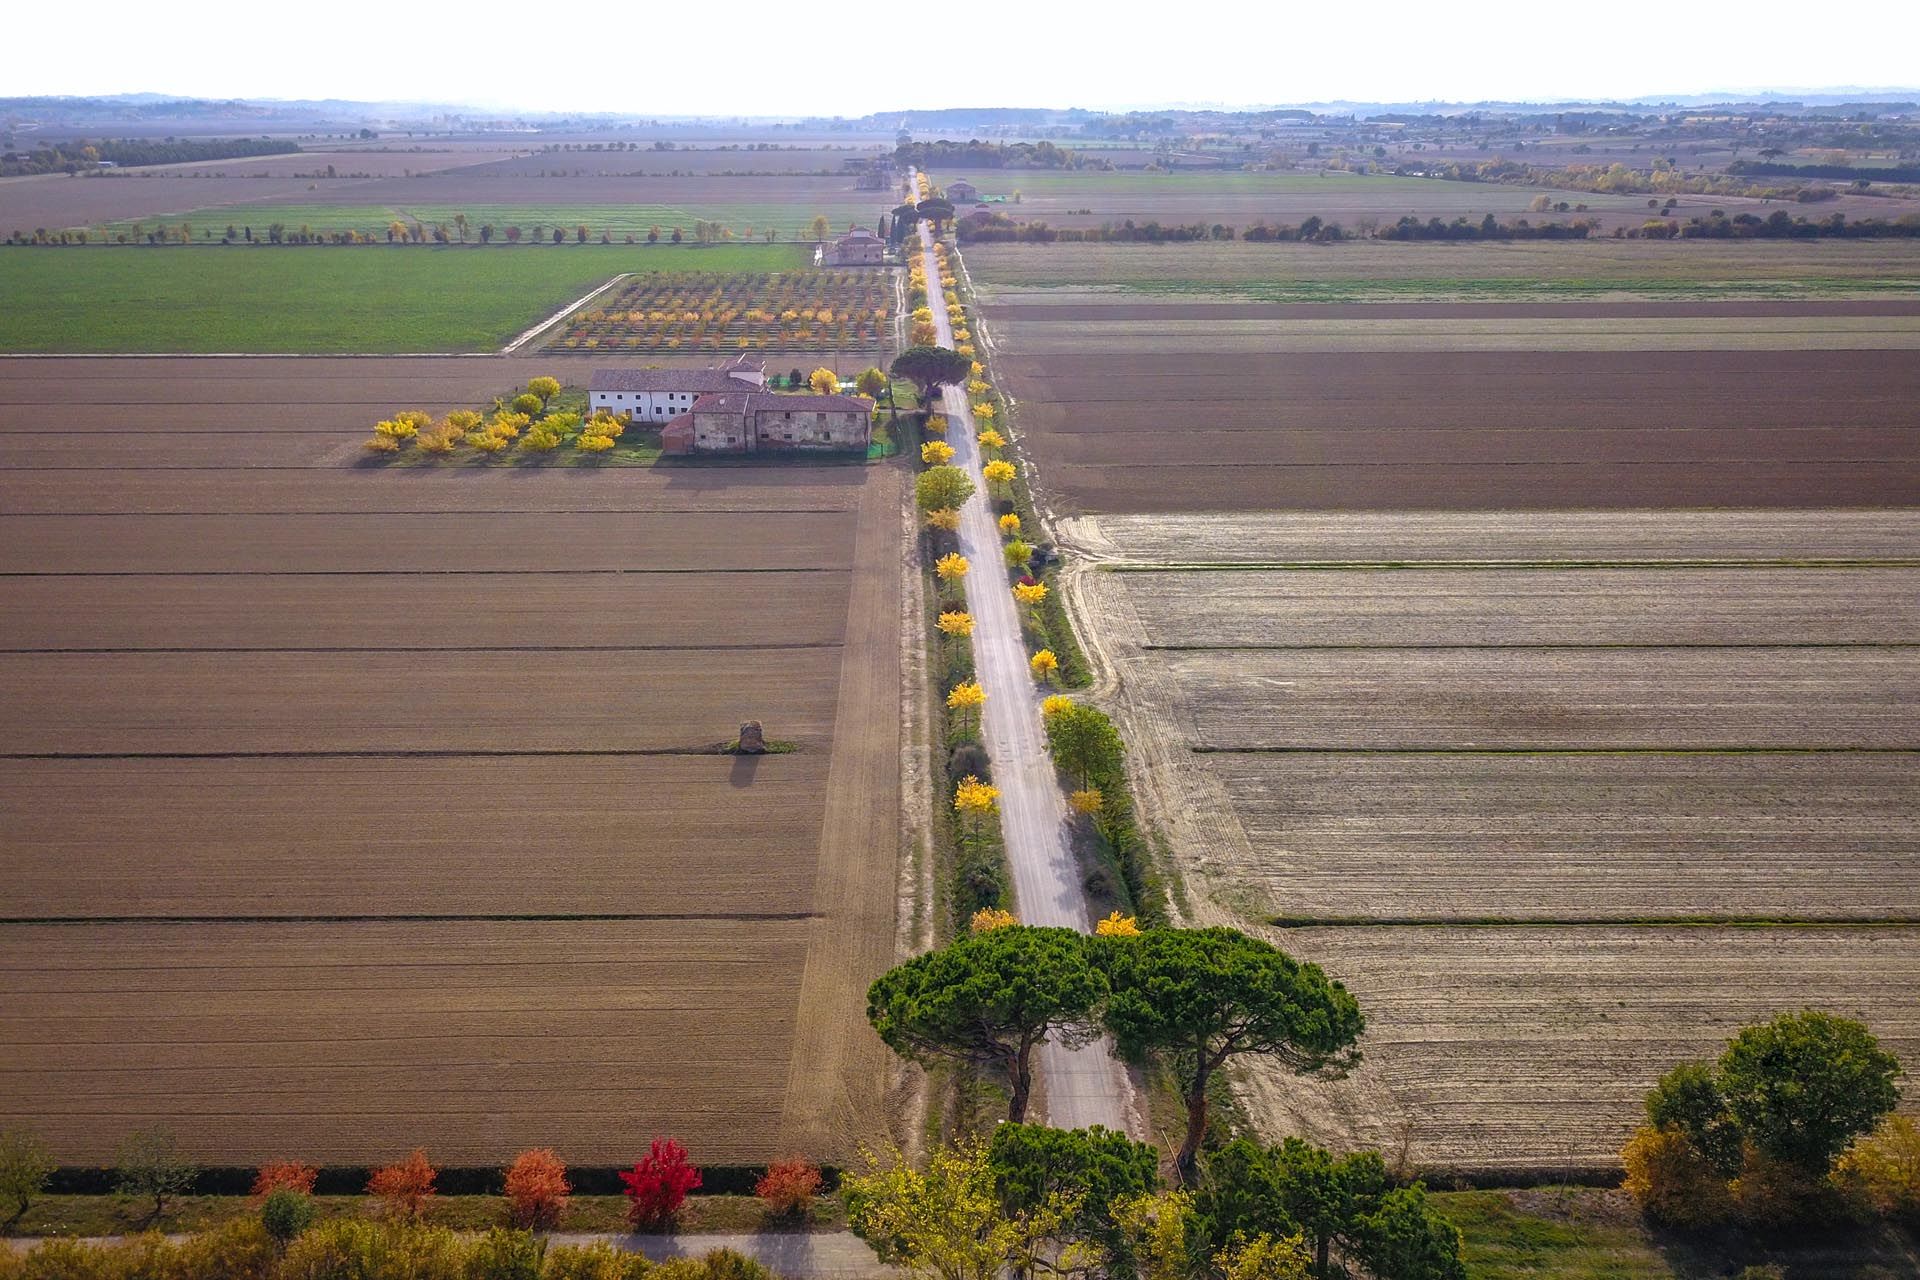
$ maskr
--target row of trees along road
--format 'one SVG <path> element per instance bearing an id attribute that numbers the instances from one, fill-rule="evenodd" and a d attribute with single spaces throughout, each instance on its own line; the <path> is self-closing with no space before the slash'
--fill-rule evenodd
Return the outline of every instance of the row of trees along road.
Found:
<path id="1" fill-rule="evenodd" d="M 1236 1055 L 1255 1055 L 1278 1061 L 1297 1073 L 1339 1075 L 1357 1062 L 1364 1019 L 1355 998 L 1313 964 L 1300 962 L 1272 945 L 1229 928 L 1151 929 L 1134 936 L 1086 936 L 1069 929 L 1011 925 L 981 933 L 905 962 L 878 979 L 869 990 L 869 1019 L 888 1047 L 916 1062 L 955 1060 L 1004 1069 L 1012 1087 L 1009 1120 L 1023 1121 L 1030 1096 L 1032 1051 L 1050 1038 L 1083 1045 L 1105 1031 L 1127 1057 L 1160 1056 L 1182 1075 L 1188 1128 L 1176 1162 L 1183 1174 L 1192 1174 L 1207 1125 L 1208 1090 L 1216 1073 Z"/>

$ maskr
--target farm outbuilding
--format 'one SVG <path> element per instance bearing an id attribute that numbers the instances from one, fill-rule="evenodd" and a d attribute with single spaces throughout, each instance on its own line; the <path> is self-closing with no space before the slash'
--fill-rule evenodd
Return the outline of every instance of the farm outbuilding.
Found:
<path id="1" fill-rule="evenodd" d="M 884 263 L 886 242 L 872 231 L 863 227 L 855 227 L 834 240 L 826 249 L 823 262 L 829 266 L 880 265 Z"/>
<path id="2" fill-rule="evenodd" d="M 945 192 L 948 200 L 956 205 L 965 202 L 977 202 L 979 198 L 979 191 L 974 185 L 964 180 L 957 180 L 945 186 Z"/>

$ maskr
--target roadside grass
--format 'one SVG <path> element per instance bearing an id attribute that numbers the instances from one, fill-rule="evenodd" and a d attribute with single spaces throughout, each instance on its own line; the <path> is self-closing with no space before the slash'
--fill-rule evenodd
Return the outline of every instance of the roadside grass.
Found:
<path id="1" fill-rule="evenodd" d="M 0 353 L 437 353 L 493 351 L 529 326 L 619 272 L 700 271 L 743 272 L 802 269 L 811 261 L 807 250 L 797 245 L 730 245 L 709 247 L 603 246 L 590 244 L 494 251 L 471 248 L 286 246 L 282 247 L 0 249 Z"/>
<path id="2" fill-rule="evenodd" d="M 196 1195 L 177 1198 L 159 1223 L 149 1222 L 147 1202 L 109 1195 L 54 1195 L 41 1198 L 5 1232 L 12 1237 L 101 1236 L 129 1234 L 155 1228 L 169 1232 L 195 1232 L 258 1213 L 258 1203 L 250 1197 L 237 1195 Z M 747 1232 L 802 1229 L 799 1223 L 770 1219 L 762 1202 L 748 1195 L 690 1196 L 680 1217 L 683 1233 Z M 429 1202 L 427 1221 L 461 1230 L 482 1230 L 506 1223 L 506 1201 L 498 1195 L 442 1195 Z M 625 1233 L 627 1200 L 620 1195 L 575 1195 L 560 1228 L 565 1232 Z M 320 1219 L 371 1216 L 377 1203 L 364 1195 L 325 1195 L 314 1197 Z M 845 1228 L 845 1208 L 837 1195 L 820 1196 L 804 1229 L 833 1230 Z"/>

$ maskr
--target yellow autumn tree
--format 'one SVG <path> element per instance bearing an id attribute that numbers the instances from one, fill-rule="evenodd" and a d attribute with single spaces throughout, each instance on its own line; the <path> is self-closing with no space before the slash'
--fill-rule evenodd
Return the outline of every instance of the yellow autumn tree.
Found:
<path id="1" fill-rule="evenodd" d="M 1047 598 L 1048 590 L 1045 584 L 1037 583 L 1017 583 L 1012 588 L 1014 596 L 1019 603 L 1029 606 L 1037 606 Z"/>
<path id="2" fill-rule="evenodd" d="M 951 462 L 956 452 L 952 446 L 941 440 L 932 440 L 924 443 L 921 448 L 921 457 L 923 462 L 932 465 L 944 465 Z"/>
<path id="3" fill-rule="evenodd" d="M 970 920 L 970 933 L 980 934 L 1018 924 L 1018 919 L 1013 913 L 1002 908 L 986 907 L 975 912 Z"/>
<path id="4" fill-rule="evenodd" d="M 996 811 L 999 792 L 997 788 L 981 781 L 973 775 L 968 775 L 956 785 L 954 807 L 966 824 L 969 834 L 977 833 L 979 822 Z"/>
<path id="5" fill-rule="evenodd" d="M 574 440 L 574 446 L 577 451 L 592 453 L 604 452 L 613 448 L 614 440 L 608 436 L 584 432 Z"/>
<path id="6" fill-rule="evenodd" d="M 970 566 L 967 559 L 956 552 L 940 557 L 935 566 L 936 573 L 947 586 L 957 588 L 969 571 Z"/>
<path id="7" fill-rule="evenodd" d="M 1043 648 L 1032 655 L 1030 659 L 1030 668 L 1035 679 L 1043 683 L 1051 684 L 1059 665 L 1057 657 L 1052 650 Z"/>
<path id="8" fill-rule="evenodd" d="M 482 421 L 482 415 L 478 412 L 470 410 L 457 410 L 447 413 L 446 423 L 462 433 L 470 431 L 477 427 Z"/>
<path id="9" fill-rule="evenodd" d="M 944 436 L 948 429 L 948 418 L 942 414 L 929 414 L 924 428 L 928 433 L 939 436 Z"/>
<path id="10" fill-rule="evenodd" d="M 838 375 L 831 369 L 819 367 L 809 377 L 809 386 L 814 393 L 820 395 L 834 395 L 838 393 L 839 385 Z"/>
<path id="11" fill-rule="evenodd" d="M 1007 442 L 1003 436 L 996 430 L 989 428 L 978 433 L 977 440 L 981 447 L 988 450 L 998 450 L 1004 448 Z"/>
<path id="12" fill-rule="evenodd" d="M 948 695 L 946 703 L 948 709 L 955 712 L 964 727 L 977 719 L 978 712 L 986 700 L 985 688 L 977 681 L 967 681 L 955 685 Z"/>
<path id="13" fill-rule="evenodd" d="M 1003 536 L 1016 537 L 1021 532 L 1021 521 L 1018 514 L 1010 512 L 999 517 L 998 526 Z"/>
<path id="14" fill-rule="evenodd" d="M 991 385 L 976 376 L 967 383 L 967 390 L 970 395 L 977 397 L 983 397 L 991 391 Z"/>
<path id="15" fill-rule="evenodd" d="M 548 376 L 540 376 L 528 380 L 527 391 L 539 399 L 543 412 L 552 399 L 561 392 L 561 383 L 555 378 Z"/>
<path id="16" fill-rule="evenodd" d="M 983 421 L 992 421 L 997 417 L 997 411 L 991 403 L 979 403 L 972 406 L 975 417 Z"/>
<path id="17" fill-rule="evenodd" d="M 1044 717 L 1049 717 L 1072 709 L 1075 705 L 1072 699 L 1065 695 L 1050 695 L 1043 699 L 1041 710 Z"/>
<path id="18" fill-rule="evenodd" d="M 976 361 L 971 364 L 970 369 L 971 376 L 977 379 L 982 377 L 985 372 L 985 366 L 981 363 Z"/>
<path id="19" fill-rule="evenodd" d="M 974 630 L 974 620 L 970 613 L 962 611 L 948 611 L 940 614 L 937 623 L 938 629 L 948 636 L 954 638 L 970 637 Z"/>
<path id="20" fill-rule="evenodd" d="M 995 460 L 986 463 L 982 469 L 983 477 L 992 485 L 1005 485 L 1012 481 L 1016 473 L 1014 465 L 1004 460 Z"/>
<path id="21" fill-rule="evenodd" d="M 1116 910 L 1096 924 L 1095 931 L 1096 936 L 1109 937 L 1137 937 L 1141 934 L 1136 917 L 1125 915 Z"/>
<path id="22" fill-rule="evenodd" d="M 927 513 L 925 518 L 928 527 L 949 532 L 957 532 L 960 522 L 960 513 L 954 508 L 938 508 Z"/>
<path id="23" fill-rule="evenodd" d="M 377 434 L 365 442 L 363 448 L 368 452 L 376 455 L 397 453 L 401 447 L 399 441 L 391 436 L 383 434 Z"/>

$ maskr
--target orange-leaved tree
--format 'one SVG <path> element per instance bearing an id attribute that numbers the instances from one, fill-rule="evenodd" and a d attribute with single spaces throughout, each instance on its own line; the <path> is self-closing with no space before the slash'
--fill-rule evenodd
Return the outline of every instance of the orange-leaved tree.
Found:
<path id="1" fill-rule="evenodd" d="M 552 1149 L 534 1149 L 519 1154 L 505 1172 L 504 1189 L 513 1225 L 518 1228 L 548 1232 L 558 1225 L 565 1211 L 571 1192 L 566 1166 Z"/>
<path id="2" fill-rule="evenodd" d="M 254 1197 L 263 1199 L 275 1190 L 286 1189 L 309 1195 L 313 1192 L 318 1171 L 315 1167 L 296 1161 L 269 1161 L 259 1166 L 251 1193 Z"/>
<path id="3" fill-rule="evenodd" d="M 765 1173 L 756 1183 L 755 1192 L 772 1214 L 779 1216 L 800 1216 L 809 1211 L 824 1182 L 821 1170 L 802 1156 L 770 1163 Z"/>
<path id="4" fill-rule="evenodd" d="M 435 1192 L 436 1171 L 422 1149 L 416 1148 L 402 1161 L 377 1169 L 368 1182 L 367 1193 L 379 1201 L 382 1211 L 391 1218 L 418 1221 Z"/>

